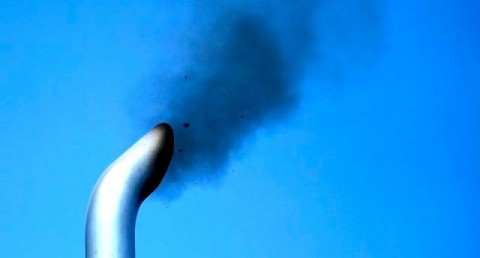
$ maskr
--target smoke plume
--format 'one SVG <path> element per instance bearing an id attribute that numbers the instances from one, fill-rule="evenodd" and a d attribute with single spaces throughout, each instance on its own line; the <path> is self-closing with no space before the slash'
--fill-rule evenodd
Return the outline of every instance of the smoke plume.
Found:
<path id="1" fill-rule="evenodd" d="M 158 91 L 158 114 L 154 116 L 156 120 L 171 123 L 175 133 L 175 154 L 169 170 L 161 186 L 161 192 L 170 196 L 176 196 L 189 183 L 207 181 L 222 174 L 231 155 L 241 145 L 259 128 L 273 123 L 277 123 L 291 115 L 299 101 L 299 81 L 307 64 L 316 57 L 327 56 L 314 47 L 321 45 L 322 26 L 339 26 L 338 21 L 328 19 L 329 4 L 325 1 L 305 0 L 267 1 L 200 1 L 192 6 L 191 24 L 176 37 L 186 44 L 177 51 L 184 51 L 186 58 L 174 74 L 165 74 L 166 69 L 162 71 L 156 87 Z M 354 9 L 365 13 L 365 5 L 356 1 L 339 1 L 344 3 L 348 2 L 363 7 Z"/>

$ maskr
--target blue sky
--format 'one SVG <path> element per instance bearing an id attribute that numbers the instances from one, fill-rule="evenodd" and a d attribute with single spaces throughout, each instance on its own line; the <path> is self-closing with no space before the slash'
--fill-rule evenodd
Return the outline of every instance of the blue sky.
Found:
<path id="1" fill-rule="evenodd" d="M 480 156 L 480 37 L 479 4 L 474 1 L 406 1 L 386 0 L 378 3 L 382 22 L 382 33 L 373 57 L 367 62 L 356 62 L 368 50 L 357 44 L 347 61 L 342 59 L 342 52 L 333 47 L 329 56 L 334 64 L 332 72 L 318 71 L 314 62 L 307 70 L 301 84 L 301 102 L 294 115 L 281 123 L 258 130 L 232 158 L 226 175 L 205 185 L 192 185 L 174 202 L 165 202 L 158 195 L 148 199 L 143 205 L 137 221 L 137 257 L 478 257 L 480 241 L 479 208 Z M 90 193 L 102 170 L 150 127 L 154 124 L 147 119 L 149 104 L 145 99 L 160 67 L 174 66 L 184 58 L 177 43 L 182 40 L 177 30 L 184 31 L 191 13 L 191 0 L 173 4 L 162 2 L 129 3 L 125 1 L 50 1 L 10 2 L 0 1 L 0 203 L 0 257 L 84 257 L 84 222 Z M 356 2 L 344 0 L 345 7 Z"/>

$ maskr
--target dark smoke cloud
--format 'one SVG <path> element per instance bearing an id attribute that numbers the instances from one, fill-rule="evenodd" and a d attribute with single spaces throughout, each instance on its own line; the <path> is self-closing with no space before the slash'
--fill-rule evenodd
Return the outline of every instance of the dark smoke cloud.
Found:
<path id="1" fill-rule="evenodd" d="M 286 1 L 199 1 L 193 8 L 192 21 L 178 38 L 187 42 L 184 49 L 187 57 L 181 67 L 173 74 L 164 74 L 167 69 L 163 71 L 157 84 L 159 95 L 158 115 L 154 116 L 156 120 L 169 122 L 175 130 L 175 155 L 160 190 L 164 195 L 175 197 L 189 183 L 204 182 L 221 175 L 232 153 L 236 150 L 259 128 L 273 123 L 277 123 L 291 115 L 299 101 L 299 81 L 302 77 L 305 66 L 316 57 L 322 57 L 326 54 L 313 48 L 322 40 L 317 36 L 323 34 L 325 18 L 320 17 L 328 11 L 330 5 L 324 1 L 304 0 Z M 352 11 L 360 11 L 366 5 L 353 0 L 362 7 Z M 350 24 L 353 28 L 359 24 Z"/>

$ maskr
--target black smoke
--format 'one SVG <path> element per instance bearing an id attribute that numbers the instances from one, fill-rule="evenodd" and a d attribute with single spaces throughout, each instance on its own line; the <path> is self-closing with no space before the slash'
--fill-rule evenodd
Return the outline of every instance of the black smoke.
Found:
<path id="1" fill-rule="evenodd" d="M 240 147 L 259 128 L 280 122 L 292 114 L 299 103 L 299 82 L 302 78 L 305 67 L 325 54 L 315 49 L 321 40 L 322 28 L 325 19 L 320 16 L 325 14 L 326 1 L 310 0 L 282 1 L 244 1 L 240 3 L 224 1 L 200 1 L 192 7 L 196 11 L 192 15 L 192 22 L 179 33 L 180 41 L 187 42 L 179 51 L 184 51 L 187 57 L 179 69 L 172 74 L 161 71 L 156 87 L 160 96 L 156 119 L 171 124 L 175 133 L 175 155 L 160 191 L 170 196 L 176 196 L 187 185 L 193 182 L 204 182 L 217 177 L 223 173 L 232 153 Z"/>

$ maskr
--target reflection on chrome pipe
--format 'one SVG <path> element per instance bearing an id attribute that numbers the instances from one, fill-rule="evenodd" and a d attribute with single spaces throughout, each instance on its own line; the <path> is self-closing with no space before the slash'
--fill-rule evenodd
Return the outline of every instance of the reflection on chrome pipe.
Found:
<path id="1" fill-rule="evenodd" d="M 152 193 L 160 183 L 168 167 L 173 154 L 173 131 L 169 125 L 164 123 L 158 125 L 145 135 L 107 168 L 97 183 L 91 197 L 87 215 L 86 228 L 86 258 L 135 258 L 135 222 L 139 207 L 146 197 Z"/>

